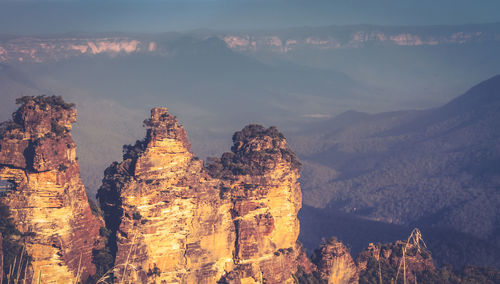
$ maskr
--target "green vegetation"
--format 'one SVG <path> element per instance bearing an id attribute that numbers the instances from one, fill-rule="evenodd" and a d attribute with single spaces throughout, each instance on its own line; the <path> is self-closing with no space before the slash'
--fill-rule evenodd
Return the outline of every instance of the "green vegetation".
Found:
<path id="1" fill-rule="evenodd" d="M 137 140 L 135 144 L 133 146 L 132 144 L 128 145 L 124 145 L 122 150 L 123 154 L 123 161 L 130 160 L 135 161 L 139 156 L 145 149 L 148 143 L 144 140 Z"/>
<path id="2" fill-rule="evenodd" d="M 377 245 L 379 255 L 372 255 L 368 252 L 361 253 L 359 258 L 368 262 L 366 268 L 360 275 L 359 282 L 375 284 L 392 283 L 402 284 L 411 283 L 441 283 L 445 284 L 460 283 L 470 283 L 474 284 L 484 283 L 489 284 L 500 283 L 500 271 L 492 268 L 468 266 L 459 271 L 453 271 L 451 266 L 445 265 L 437 269 L 432 269 L 421 264 L 431 259 L 430 252 L 426 250 L 420 231 L 418 229 L 414 229 L 406 242 L 398 242 L 395 244 Z M 391 255 L 387 258 L 383 256 L 384 252 L 390 251 Z M 393 263 L 396 258 L 398 263 Z M 411 281 L 409 275 L 412 274 Z"/>
<path id="3" fill-rule="evenodd" d="M 123 213 L 120 195 L 122 189 L 129 179 L 134 170 L 136 160 L 146 147 L 146 140 L 139 140 L 133 145 L 127 145 L 123 146 L 123 163 L 114 162 L 105 170 L 102 185 L 98 191 L 97 198 L 106 224 L 106 228 L 101 228 L 100 233 L 106 240 L 106 246 L 102 249 L 93 251 L 93 262 L 96 264 L 98 272 L 95 278 L 98 283 L 107 283 L 113 279 L 113 275 L 120 265 L 114 263 L 117 250 L 116 238 L 116 233 L 120 226 Z M 143 219 L 139 212 L 135 212 L 131 218 L 143 224 L 148 221 Z"/>
<path id="4" fill-rule="evenodd" d="M 138 212 L 134 212 L 132 217 L 134 221 L 135 220 L 141 220 L 142 218 L 141 214 Z"/>
<path id="5" fill-rule="evenodd" d="M 464 283 L 479 284 L 479 283 L 486 284 L 491 284 L 500 283 L 500 271 L 497 269 L 482 267 L 468 266 L 463 269 L 463 271 L 459 274 L 462 279 Z"/>
<path id="6" fill-rule="evenodd" d="M 59 124 L 55 121 L 52 121 L 51 124 L 51 132 L 56 134 L 56 136 L 61 136 L 70 131 L 69 130 L 69 129 Z"/>
<path id="7" fill-rule="evenodd" d="M 91 283 L 95 283 L 99 279 L 104 276 L 107 272 L 113 268 L 114 261 L 114 257 L 109 248 L 108 247 L 104 247 L 100 249 L 94 249 L 92 252 L 93 259 L 92 261 L 96 266 L 96 273 L 92 278 L 92 279 Z"/>
<path id="8" fill-rule="evenodd" d="M 24 96 L 20 98 L 16 99 L 16 104 L 23 106 L 33 101 L 34 103 L 39 105 L 43 108 L 47 106 L 48 105 L 52 107 L 60 107 L 66 110 L 71 109 L 75 107 L 75 103 L 66 103 L 61 96 L 48 96 L 42 95 L 40 96 Z"/>
<path id="9" fill-rule="evenodd" d="M 113 267 L 114 263 L 114 256 L 111 251 L 107 245 L 101 248 L 92 250 L 92 261 L 96 266 L 96 274 L 91 277 L 88 282 L 91 283 L 96 283 L 98 279 L 102 277 Z M 104 239 L 106 244 L 108 243 L 113 233 L 105 227 L 100 227 L 99 234 Z"/>
<path id="10" fill-rule="evenodd" d="M 19 109 L 13 115 L 13 120 L 5 121 L 0 124 L 0 139 L 14 130 L 23 128 L 21 114 L 21 110 L 28 104 L 32 102 L 40 107 L 40 108 L 45 109 L 49 106 L 53 108 L 61 108 L 65 110 L 69 110 L 74 108 L 76 104 L 70 103 L 65 103 L 61 96 L 25 96 L 20 98 L 16 99 L 16 103 L 21 105 Z M 51 131 L 58 136 L 62 136 L 70 130 L 65 127 L 60 125 L 55 121 L 51 121 Z M 22 136 L 11 133 L 11 137 L 7 138 L 13 138 L 22 139 Z"/>
<path id="11" fill-rule="evenodd" d="M 415 255 L 419 254 L 420 255 L 427 256 L 422 252 L 421 243 L 425 247 L 427 247 L 422 237 L 422 235 L 419 229 L 415 228 L 411 233 L 402 249 L 402 257 L 401 257 L 398 269 L 396 276 L 396 283 L 399 278 L 400 272 L 402 269 L 403 276 L 403 280 L 405 284 L 407 283 L 406 270 L 407 272 L 406 261 L 408 249 L 412 249 L 414 251 L 413 254 Z"/>
<path id="12" fill-rule="evenodd" d="M 17 129 L 22 129 L 22 125 L 11 120 L 9 120 L 4 122 L 0 123 L 0 139 L 4 138 L 17 139 L 21 139 L 23 138 L 22 134 L 20 134 L 10 133 Z"/>
<path id="13" fill-rule="evenodd" d="M 469 266 L 465 267 L 460 271 L 453 271 L 451 266 L 445 266 L 435 271 L 425 271 L 421 272 L 416 275 L 418 283 L 432 283 L 453 284 L 457 283 L 478 284 L 493 284 L 500 283 L 500 273 L 497 269 L 481 267 Z"/>
<path id="14" fill-rule="evenodd" d="M 276 127 L 271 127 L 267 129 L 260 125 L 252 124 L 245 127 L 233 135 L 233 141 L 232 152 L 226 152 L 219 158 L 207 158 L 207 169 L 212 176 L 217 178 L 228 179 L 235 175 L 263 175 L 266 171 L 271 170 L 278 160 L 283 160 L 290 164 L 292 169 L 300 169 L 301 165 L 296 156 L 286 145 L 285 137 L 278 131 Z M 261 147 L 256 149 L 254 144 L 258 144 L 262 144 Z"/>
<path id="15" fill-rule="evenodd" d="M 161 274 L 161 270 L 155 265 L 153 269 L 149 269 L 147 273 L 147 275 L 148 277 L 153 276 L 158 276 L 158 278 Z"/>
<path id="16" fill-rule="evenodd" d="M 20 241 L 22 236 L 21 232 L 18 231 L 13 224 L 8 207 L 0 203 L 0 231 L 2 235 L 3 266 L 4 275 L 3 279 L 21 279 L 20 276 L 24 275 L 24 271 L 31 260 L 30 256 L 26 254 L 24 247 Z"/>
<path id="17" fill-rule="evenodd" d="M 68 168 L 68 166 L 64 164 L 60 164 L 58 167 L 58 171 L 63 172 L 67 170 Z"/>
<path id="18" fill-rule="evenodd" d="M 380 284 L 380 278 L 382 283 L 393 283 L 390 281 L 394 281 L 394 277 L 396 274 L 396 269 L 387 262 L 380 262 L 375 258 L 369 258 L 367 264 L 367 268 L 360 275 L 359 283 L 376 284 Z"/>
<path id="19" fill-rule="evenodd" d="M 247 141 L 254 138 L 261 138 L 265 136 L 268 136 L 272 138 L 276 141 L 283 141 L 285 138 L 282 133 L 280 133 L 276 127 L 272 126 L 267 129 L 261 125 L 255 124 L 251 124 L 246 126 L 240 131 L 234 132 L 232 139 L 234 143 Z"/>
<path id="20" fill-rule="evenodd" d="M 103 217 L 103 212 L 99 206 L 98 206 L 94 200 L 92 200 L 88 195 L 87 197 L 89 205 L 90 208 L 93 215 L 99 217 Z"/>
<path id="21" fill-rule="evenodd" d="M 305 272 L 304 268 L 301 266 L 299 266 L 297 271 L 293 276 L 295 283 L 300 284 L 326 284 L 329 282 L 326 280 L 322 279 L 317 271 L 313 271 L 313 272 L 309 274 Z"/>
<path id="22" fill-rule="evenodd" d="M 496 129 L 499 119 L 497 101 L 482 105 L 467 104 L 457 109 L 453 105 L 421 112 L 406 111 L 375 114 L 352 113 L 347 116 L 343 115 L 305 131 L 300 137 L 295 137 L 293 146 L 308 166 L 301 177 L 301 183 L 304 193 L 304 203 L 317 208 L 335 208 L 349 214 L 398 225 L 415 225 L 426 229 L 426 234 L 437 262 L 453 264 L 456 269 L 468 264 L 494 266 L 500 266 L 500 238 L 498 233 L 500 200 L 498 192 L 498 170 L 500 163 L 500 152 L 497 147 L 499 136 Z M 479 92 L 469 94 L 470 99 L 483 95 Z M 437 232 L 447 232 L 438 236 Z M 434 234 L 427 233 L 434 230 Z"/>
<path id="23" fill-rule="evenodd" d="M 108 283 L 108 280 L 113 278 L 109 271 L 113 271 L 114 264 L 117 249 L 116 238 L 116 233 L 120 225 L 123 212 L 121 205 L 120 192 L 129 177 L 127 173 L 127 168 L 122 164 L 115 162 L 105 170 L 102 185 L 98 192 L 97 197 L 106 225 L 107 226 L 100 229 L 100 233 L 105 239 L 106 246 L 101 249 L 93 251 L 93 261 L 96 265 L 98 273 L 96 275 L 95 279 L 108 279 L 100 281 L 103 283 Z"/>

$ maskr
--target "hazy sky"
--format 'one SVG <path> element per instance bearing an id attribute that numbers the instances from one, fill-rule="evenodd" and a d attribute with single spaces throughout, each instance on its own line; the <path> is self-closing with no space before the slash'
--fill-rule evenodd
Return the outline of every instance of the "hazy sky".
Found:
<path id="1" fill-rule="evenodd" d="M 239 29 L 276 28 L 296 26 L 339 25 L 354 24 L 409 25 L 454 24 L 500 22 L 500 0 L 322 0 L 318 1 L 310 0 L 191 0 L 187 1 L 157 0 L 130 0 L 120 1 L 116 0 L 106 1 L 47 0 L 29 1 L 0 0 L 0 33 L 9 34 L 57 33 L 76 31 L 120 31 L 157 32 L 203 28 L 218 29 Z"/>

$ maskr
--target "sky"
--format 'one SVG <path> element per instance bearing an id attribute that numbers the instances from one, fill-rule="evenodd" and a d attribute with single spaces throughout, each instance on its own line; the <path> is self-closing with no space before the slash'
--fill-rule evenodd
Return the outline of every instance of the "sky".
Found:
<path id="1" fill-rule="evenodd" d="M 447 25 L 500 22 L 500 0 L 494 0 L 183 0 L 71 0 L 0 0 L 0 34 L 49 34 L 71 32 L 107 32 L 112 31 L 156 33 L 161 32 L 200 29 L 262 29 L 307 26 L 367 24 L 386 25 Z"/>

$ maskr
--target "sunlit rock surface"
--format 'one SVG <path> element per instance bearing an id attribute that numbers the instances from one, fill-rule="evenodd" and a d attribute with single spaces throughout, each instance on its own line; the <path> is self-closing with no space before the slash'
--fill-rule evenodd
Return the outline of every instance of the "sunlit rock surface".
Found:
<path id="1" fill-rule="evenodd" d="M 232 269 L 235 234 L 230 212 L 231 205 L 229 200 L 220 200 L 219 195 L 218 181 L 211 178 L 203 168 L 203 162 L 197 159 L 189 150 L 190 146 L 184 130 L 166 108 L 154 108 L 151 119 L 144 122 L 149 127 L 146 139 L 124 149 L 124 162 L 112 165 L 106 172 L 105 183 L 99 192 L 98 197 L 107 217 L 108 227 L 117 232 L 117 247 L 115 265 L 121 269 L 119 276 L 145 283 L 166 281 L 168 283 L 213 283 L 227 271 Z"/>
<path id="2" fill-rule="evenodd" d="M 328 283 L 335 284 L 345 284 L 358 283 L 359 277 L 358 269 L 346 246 L 342 243 L 333 238 L 326 243 L 322 245 L 317 256 L 316 262 L 321 278 L 328 280 Z"/>
<path id="3" fill-rule="evenodd" d="M 293 153 L 288 148 L 282 134 L 275 128 L 266 129 L 258 125 L 249 125 L 242 130 L 234 134 L 232 152 L 224 154 L 219 162 L 212 163 L 209 167 L 213 175 L 218 175 L 223 181 L 222 191 L 225 198 L 231 199 L 233 216 L 236 232 L 235 262 L 238 266 L 226 278 L 228 282 L 238 283 L 239 278 L 242 282 L 251 283 L 265 281 L 269 283 L 293 283 L 292 274 L 296 272 L 297 266 L 296 261 L 299 251 L 296 247 L 297 238 L 300 230 L 297 215 L 302 203 L 300 186 L 297 181 L 299 177 L 299 163 Z"/>
<path id="4" fill-rule="evenodd" d="M 104 212 L 108 229 L 116 236 L 115 259 L 116 277 L 146 283 L 214 283 L 218 281 L 231 283 L 293 283 L 293 274 L 297 271 L 298 257 L 304 258 L 302 250 L 296 243 L 299 232 L 298 211 L 301 206 L 301 193 L 298 181 L 300 164 L 293 153 L 287 148 L 285 138 L 274 128 L 265 129 L 261 126 L 250 125 L 234 135 L 233 152 L 224 154 L 221 159 L 210 159 L 207 167 L 190 152 L 190 147 L 185 131 L 165 108 L 154 108 L 151 113 L 151 118 L 144 122 L 148 129 L 146 139 L 124 147 L 124 161 L 112 164 L 106 171 L 104 182 L 98 194 L 100 205 Z"/>
<path id="5" fill-rule="evenodd" d="M 19 100 L 20 108 L 13 115 L 13 120 L 0 124 L 0 179 L 5 185 L 0 200 L 3 205 L 8 207 L 14 225 L 21 234 L 20 243 L 25 243 L 26 255 L 31 257 L 26 274 L 28 282 L 34 277 L 41 278 L 42 283 L 70 283 L 78 281 L 84 281 L 96 271 L 92 259 L 92 249 L 99 245 L 99 229 L 103 224 L 91 211 L 85 190 L 80 178 L 79 168 L 75 154 L 76 147 L 70 135 L 71 125 L 76 119 L 76 112 L 71 104 L 67 104 L 57 97 L 26 97 Z"/>

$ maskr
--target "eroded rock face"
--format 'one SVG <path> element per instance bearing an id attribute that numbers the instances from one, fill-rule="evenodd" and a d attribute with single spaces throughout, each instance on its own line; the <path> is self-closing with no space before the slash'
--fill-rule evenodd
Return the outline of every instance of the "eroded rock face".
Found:
<path id="1" fill-rule="evenodd" d="M 315 261 L 321 278 L 326 280 L 332 284 L 345 284 L 358 283 L 359 277 L 358 269 L 354 261 L 345 245 L 333 238 L 321 246 L 316 257 L 318 258 Z"/>
<path id="2" fill-rule="evenodd" d="M 76 112 L 71 104 L 67 104 L 58 97 L 25 97 L 18 100 L 20 107 L 13 115 L 13 120 L 0 124 L 0 180 L 11 183 L 11 188 L 4 188 L 4 193 L 0 200 L 3 205 L 7 206 L 13 223 L 22 236 L 20 242 L 25 244 L 26 252 L 31 258 L 27 269 L 28 282 L 35 276 L 41 275 L 42 283 L 68 283 L 86 279 L 96 271 L 92 259 L 92 249 L 99 245 L 99 229 L 103 224 L 91 211 L 85 190 L 80 178 L 79 167 L 75 157 L 76 147 L 70 134 L 71 125 L 76 119 Z"/>
<path id="3" fill-rule="evenodd" d="M 151 119 L 144 122 L 149 128 L 145 140 L 138 141 L 136 145 L 124 148 L 124 161 L 113 165 L 107 170 L 105 182 L 99 191 L 98 197 L 106 216 L 108 228 L 116 232 L 117 241 L 115 265 L 121 269 L 117 276 L 142 282 L 171 283 L 215 283 L 225 272 L 232 270 L 235 235 L 230 211 L 232 204 L 227 200 L 220 199 L 218 181 L 210 177 L 203 168 L 203 162 L 199 160 L 191 153 L 184 129 L 179 126 L 175 117 L 169 114 L 166 108 L 154 108 Z"/>
<path id="4" fill-rule="evenodd" d="M 297 215 L 302 203 L 300 186 L 298 182 L 300 164 L 293 153 L 289 150 L 282 134 L 275 128 L 266 129 L 258 125 L 250 125 L 233 135 L 233 142 L 232 153 L 225 153 L 218 163 L 212 163 L 209 168 L 213 176 L 219 176 L 222 181 L 222 189 L 224 197 L 231 200 L 233 217 L 236 233 L 235 262 L 238 267 L 226 277 L 227 282 L 258 283 L 262 281 L 268 283 L 293 283 L 292 275 L 297 271 L 297 265 L 296 260 L 300 251 L 296 243 L 300 229 Z"/>
<path id="5" fill-rule="evenodd" d="M 301 193 L 298 181 L 300 165 L 292 152 L 287 148 L 285 138 L 274 128 L 267 129 L 252 124 L 234 135 L 233 152 L 224 154 L 221 159 L 212 159 L 207 167 L 191 153 L 185 131 L 165 108 L 154 108 L 149 119 L 144 124 L 149 128 L 145 139 L 132 146 L 124 146 L 124 161 L 111 165 L 106 171 L 104 182 L 97 196 L 105 215 L 107 228 L 111 230 L 111 246 L 115 255 L 116 276 L 144 283 L 214 283 L 218 281 L 232 283 L 293 283 L 293 274 L 304 255 L 296 243 L 299 232 L 297 213 L 301 206 Z"/>

